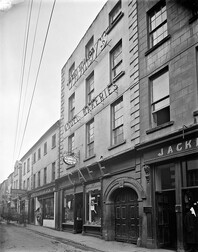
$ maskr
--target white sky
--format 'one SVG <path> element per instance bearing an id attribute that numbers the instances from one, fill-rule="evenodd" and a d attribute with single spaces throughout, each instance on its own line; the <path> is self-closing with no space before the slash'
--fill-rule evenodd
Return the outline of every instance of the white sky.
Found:
<path id="1" fill-rule="evenodd" d="M 56 0 L 55 7 L 46 43 L 45 49 L 37 82 L 36 77 L 50 15 L 53 4 L 53 0 L 43 0 L 42 2 L 32 58 L 31 69 L 30 62 L 37 17 L 39 8 L 40 0 L 33 0 L 32 10 L 26 56 L 26 62 L 24 70 L 22 100 L 22 104 L 20 112 L 19 123 L 16 146 L 14 149 L 20 93 L 22 81 L 22 66 L 23 58 L 25 33 L 28 19 L 28 13 L 31 0 L 0 0 L 0 9 L 4 2 L 12 2 L 12 8 L 6 11 L 0 11 L 0 183 L 8 177 L 14 170 L 14 165 L 16 160 L 21 158 L 34 144 L 60 117 L 60 106 L 61 70 L 82 37 L 106 2 L 106 0 Z M 36 82 L 36 88 L 24 138 L 22 148 L 20 148 L 33 90 Z M 28 79 L 28 71 L 29 73 L 29 82 Z"/>

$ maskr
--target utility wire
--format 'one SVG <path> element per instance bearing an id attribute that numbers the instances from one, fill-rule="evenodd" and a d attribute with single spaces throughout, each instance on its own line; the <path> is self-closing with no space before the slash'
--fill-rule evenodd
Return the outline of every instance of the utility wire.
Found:
<path id="1" fill-rule="evenodd" d="M 48 35 L 49 29 L 50 26 L 53 13 L 56 1 L 57 0 L 54 0 L 54 1 L 50 17 L 48 24 L 47 30 L 44 43 L 42 50 L 41 56 L 38 69 L 37 73 L 34 87 L 32 95 L 30 104 L 27 117 L 22 139 L 19 152 L 18 156 L 19 158 L 20 154 L 24 138 L 26 131 L 27 126 L 30 113 L 33 99 L 37 83 L 38 79 L 38 76 L 39 74 L 42 61 L 45 47 Z"/>
<path id="2" fill-rule="evenodd" d="M 41 0 L 39 5 L 39 9 L 37 17 L 35 29 L 34 34 L 33 44 L 32 48 L 31 53 L 30 63 L 28 71 L 27 83 L 25 91 L 24 100 L 23 108 L 22 110 L 22 114 L 21 118 L 23 119 L 24 110 L 26 98 L 27 92 L 28 87 L 29 83 L 30 72 L 32 64 L 32 61 L 34 49 L 36 36 L 37 32 L 38 23 L 40 15 L 41 6 L 42 2 L 42 0 Z"/>
<path id="3" fill-rule="evenodd" d="M 26 58 L 27 48 L 29 33 L 30 22 L 32 9 L 33 0 L 31 2 L 29 13 L 28 11 L 27 13 L 26 22 L 26 26 L 24 39 L 23 52 L 22 66 L 21 71 L 21 78 L 20 76 L 21 81 L 20 92 L 20 96 L 18 106 L 17 123 L 17 125 L 15 135 L 15 139 L 13 155 L 13 160 L 14 162 L 14 157 L 16 149 L 17 139 L 18 132 L 19 128 L 19 120 L 21 104 L 22 99 L 23 81 L 24 77 L 24 73 Z M 29 18 L 28 20 L 28 16 L 29 14 Z"/>

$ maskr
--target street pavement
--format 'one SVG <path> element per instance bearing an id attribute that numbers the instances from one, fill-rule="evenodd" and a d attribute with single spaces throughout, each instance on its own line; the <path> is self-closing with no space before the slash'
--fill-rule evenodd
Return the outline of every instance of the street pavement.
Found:
<path id="1" fill-rule="evenodd" d="M 82 248 L 82 247 L 87 248 L 87 251 L 102 252 L 173 252 L 172 250 L 158 249 L 150 249 L 139 247 L 133 244 L 124 243 L 122 242 L 110 241 L 106 241 L 100 238 L 86 235 L 79 234 L 75 234 L 68 232 L 58 231 L 50 228 L 39 226 L 27 224 L 24 227 L 24 224 L 19 224 L 15 222 L 13 222 L 9 223 L 32 231 L 42 236 L 44 236 L 56 241 L 63 243 L 68 243 L 78 245 Z"/>

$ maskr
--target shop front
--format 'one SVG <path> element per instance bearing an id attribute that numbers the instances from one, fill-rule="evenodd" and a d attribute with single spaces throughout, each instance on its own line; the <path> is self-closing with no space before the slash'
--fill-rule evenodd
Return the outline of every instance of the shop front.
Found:
<path id="1" fill-rule="evenodd" d="M 101 235 L 101 184 L 100 178 L 101 174 L 100 166 L 98 164 L 94 164 L 92 172 L 90 168 L 85 167 L 77 170 L 61 178 L 56 180 L 60 200 L 58 214 L 59 212 L 59 222 L 58 229 L 75 233 L 86 233 L 96 235 Z"/>
<path id="2" fill-rule="evenodd" d="M 142 220 L 143 216 L 143 208 L 146 198 L 146 194 L 140 182 L 141 175 L 140 162 L 140 158 L 134 158 L 135 154 L 135 151 L 131 152 L 128 152 L 111 159 L 104 160 L 99 163 L 95 163 L 91 166 L 82 168 L 74 171 L 73 173 L 69 173 L 65 176 L 56 180 L 58 191 L 59 191 L 60 199 L 59 213 L 60 219 L 59 226 L 61 230 L 68 231 L 75 233 L 81 233 L 85 235 L 99 236 L 106 240 L 113 240 L 137 244 L 141 245 L 142 238 L 143 234 L 142 229 L 143 224 Z"/>
<path id="3" fill-rule="evenodd" d="M 31 220 L 31 223 L 34 223 L 35 225 L 39 225 L 52 228 L 55 228 L 55 203 L 56 197 L 55 186 L 52 186 L 47 188 L 43 188 L 31 194 L 30 204 L 31 208 L 30 216 Z"/>
<path id="4" fill-rule="evenodd" d="M 151 201 L 151 218 L 149 224 L 152 228 L 151 237 L 154 247 L 170 249 L 181 251 L 189 250 L 192 248 L 198 248 L 198 209 L 197 207 L 198 201 L 198 133 L 197 128 L 193 128 L 188 130 L 185 134 L 180 134 L 178 133 L 143 146 L 143 145 L 138 148 L 143 152 L 144 170 L 149 178 Z"/>

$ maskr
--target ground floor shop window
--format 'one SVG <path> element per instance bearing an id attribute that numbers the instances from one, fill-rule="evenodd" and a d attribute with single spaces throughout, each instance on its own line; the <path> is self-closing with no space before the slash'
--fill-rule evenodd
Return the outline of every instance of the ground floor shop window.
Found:
<path id="1" fill-rule="evenodd" d="M 169 189 L 174 189 L 175 187 L 175 165 L 173 164 L 165 164 L 156 167 L 156 190 L 159 191 Z"/>
<path id="2" fill-rule="evenodd" d="M 63 213 L 64 217 L 64 223 L 71 224 L 73 225 L 74 223 L 74 196 L 73 194 L 71 195 L 64 195 L 64 209 Z"/>
<path id="3" fill-rule="evenodd" d="M 183 187 L 198 186 L 198 159 L 192 159 L 190 160 L 189 160 L 182 162 L 182 185 Z"/>
<path id="4" fill-rule="evenodd" d="M 182 162 L 182 188 L 183 210 L 183 216 L 184 236 L 184 242 L 185 250 L 188 251 L 198 251 L 198 159 L 191 159 Z"/>
<path id="5" fill-rule="evenodd" d="M 46 219 L 54 219 L 54 198 L 47 198 L 49 199 L 44 199 L 43 202 L 43 218 Z"/>
<path id="6" fill-rule="evenodd" d="M 101 194 L 100 190 L 94 190 L 86 193 L 86 224 L 95 225 L 101 225 Z"/>

